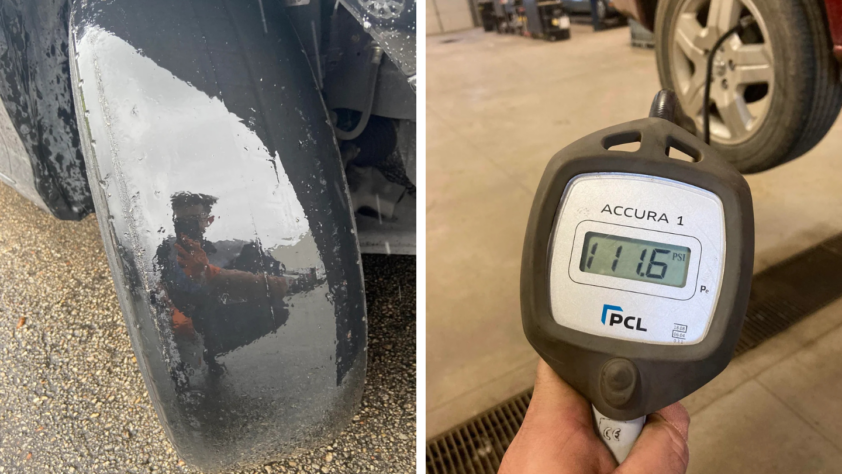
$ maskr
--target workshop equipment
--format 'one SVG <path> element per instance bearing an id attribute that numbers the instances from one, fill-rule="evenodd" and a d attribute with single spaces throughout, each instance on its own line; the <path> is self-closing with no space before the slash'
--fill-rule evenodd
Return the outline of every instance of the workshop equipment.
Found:
<path id="1" fill-rule="evenodd" d="M 526 34 L 533 37 L 545 39 L 549 41 L 553 41 L 570 38 L 570 19 L 565 12 L 560 2 L 556 0 L 523 0 L 523 7 L 527 21 L 526 22 Z"/>

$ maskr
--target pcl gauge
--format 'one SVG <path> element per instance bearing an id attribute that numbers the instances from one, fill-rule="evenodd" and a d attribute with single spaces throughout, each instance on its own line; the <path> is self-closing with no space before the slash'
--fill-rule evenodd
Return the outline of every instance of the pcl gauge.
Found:
<path id="1" fill-rule="evenodd" d="M 687 396 L 724 370 L 733 355 L 748 302 L 754 253 L 754 225 L 750 191 L 745 179 L 710 146 L 667 119 L 650 117 L 605 129 L 578 140 L 555 155 L 546 168 L 535 197 L 528 224 L 523 253 L 521 281 L 522 322 L 529 342 L 558 375 L 593 404 L 599 429 L 610 434 L 602 437 L 620 461 L 626 456 L 643 422 L 643 417 Z M 613 145 L 639 141 L 640 148 L 633 152 L 609 150 Z M 692 162 L 669 158 L 668 150 L 675 147 L 693 158 Z M 612 423 L 631 421 L 623 441 Z"/>

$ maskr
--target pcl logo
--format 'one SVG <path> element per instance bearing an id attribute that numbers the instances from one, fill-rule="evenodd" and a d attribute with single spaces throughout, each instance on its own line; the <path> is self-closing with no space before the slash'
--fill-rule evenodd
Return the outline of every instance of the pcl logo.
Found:
<path id="1" fill-rule="evenodd" d="M 642 327 L 642 318 L 633 316 L 624 316 L 622 313 L 622 307 L 604 304 L 602 312 L 601 321 L 604 326 L 608 317 L 608 325 L 611 326 L 622 324 L 627 329 L 645 332 L 648 330 Z"/>

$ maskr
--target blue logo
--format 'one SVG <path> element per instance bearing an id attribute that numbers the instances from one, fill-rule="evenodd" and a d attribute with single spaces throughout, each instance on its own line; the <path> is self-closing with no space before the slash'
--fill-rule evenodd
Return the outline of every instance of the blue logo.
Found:
<path id="1" fill-rule="evenodd" d="M 634 330 L 644 332 L 648 330 L 642 326 L 642 318 L 633 316 L 624 316 L 622 313 L 622 307 L 604 304 L 602 309 L 601 320 L 602 324 L 605 325 L 608 318 L 608 326 L 620 325 L 630 330 Z M 608 317 L 610 313 L 610 320 Z"/>
<path id="2" fill-rule="evenodd" d="M 601 320 L 602 324 L 606 324 L 606 320 L 607 312 L 610 311 L 618 311 L 623 312 L 622 308 L 618 306 L 614 306 L 605 304 L 603 306 Z"/>

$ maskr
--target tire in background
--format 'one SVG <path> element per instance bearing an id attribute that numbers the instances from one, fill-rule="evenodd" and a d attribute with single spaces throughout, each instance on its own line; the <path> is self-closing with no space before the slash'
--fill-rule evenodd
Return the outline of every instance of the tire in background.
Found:
<path id="1" fill-rule="evenodd" d="M 744 173 L 760 172 L 788 162 L 806 153 L 822 139 L 834 122 L 842 105 L 842 85 L 839 78 L 839 65 L 832 53 L 833 49 L 827 23 L 823 2 L 811 0 L 775 0 L 754 2 L 769 30 L 774 60 L 775 89 L 765 120 L 758 131 L 742 143 L 732 145 L 718 144 L 712 136 L 712 145 L 722 152 L 723 156 Z M 687 0 L 660 0 L 655 23 L 655 45 L 659 76 L 664 88 L 674 89 L 670 69 L 669 40 L 678 8 Z"/>

